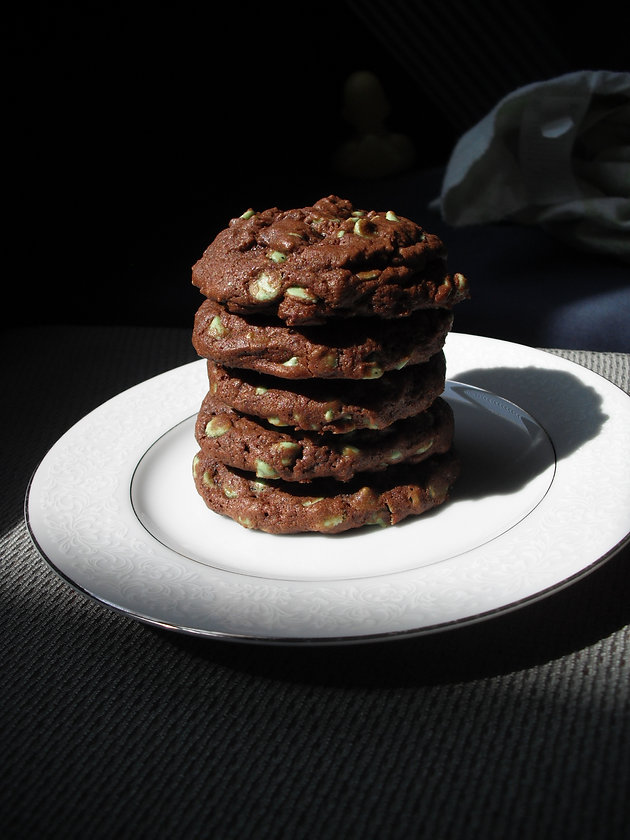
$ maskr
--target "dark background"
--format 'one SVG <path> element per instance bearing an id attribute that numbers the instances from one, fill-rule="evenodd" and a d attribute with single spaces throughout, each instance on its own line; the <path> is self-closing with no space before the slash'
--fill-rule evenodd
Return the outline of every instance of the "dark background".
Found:
<path id="1" fill-rule="evenodd" d="M 343 86 L 350 72 L 368 69 L 379 75 L 390 104 L 388 127 L 411 137 L 417 154 L 412 172 L 445 165 L 458 137 L 514 87 L 577 69 L 628 70 L 627 30 L 603 4 L 567 7 L 543 2 L 464 3 L 452 2 L 204 4 L 135 3 L 34 3 L 8 15 L 5 71 L 8 149 L 4 158 L 7 227 L 5 265 L 12 301 L 5 305 L 5 324 L 59 323 L 190 324 L 200 296 L 190 283 L 190 268 L 214 235 L 245 208 L 304 206 L 332 192 L 375 207 L 393 206 L 407 174 L 390 179 L 354 180 L 341 176 L 332 165 L 336 148 L 353 133 L 343 116 Z M 420 223 L 427 196 L 417 202 Z"/>

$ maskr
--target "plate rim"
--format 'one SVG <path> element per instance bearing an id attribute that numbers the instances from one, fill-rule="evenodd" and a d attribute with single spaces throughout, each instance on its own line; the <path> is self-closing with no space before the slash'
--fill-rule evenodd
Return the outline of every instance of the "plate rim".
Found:
<path id="1" fill-rule="evenodd" d="M 338 636 L 258 636 L 246 633 L 230 633 L 218 630 L 210 630 L 177 625 L 141 614 L 122 607 L 96 595 L 78 584 L 54 563 L 41 547 L 31 527 L 28 512 L 28 502 L 31 485 L 38 468 L 31 473 L 25 497 L 25 522 L 31 541 L 39 554 L 53 571 L 73 590 L 92 602 L 131 620 L 153 627 L 197 638 L 204 638 L 235 643 L 282 646 L 335 646 L 382 642 L 407 639 L 449 631 L 485 622 L 495 617 L 506 615 L 549 597 L 571 586 L 605 564 L 630 543 L 630 533 L 607 552 L 576 573 L 544 589 L 505 605 L 460 618 L 421 627 L 404 630 L 383 631 L 371 634 L 342 635 Z"/>

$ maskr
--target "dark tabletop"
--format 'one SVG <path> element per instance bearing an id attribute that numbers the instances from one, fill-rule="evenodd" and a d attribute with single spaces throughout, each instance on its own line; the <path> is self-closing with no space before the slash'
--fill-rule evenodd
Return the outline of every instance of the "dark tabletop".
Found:
<path id="1" fill-rule="evenodd" d="M 32 547 L 22 515 L 28 479 L 49 447 L 80 417 L 126 387 L 195 358 L 188 328 L 94 326 L 20 327 L 3 332 L 2 547 L 0 605 L 2 690 L 0 699 L 2 782 L 0 796 L 3 836 L 11 838 L 477 838 L 626 838 L 630 811 L 630 547 L 623 550 L 587 577 L 539 602 L 478 624 L 414 639 L 349 647 L 297 648 L 204 640 L 151 628 L 86 599 L 60 579 Z M 565 350 L 559 353 L 588 366 L 630 391 L 629 355 Z"/>

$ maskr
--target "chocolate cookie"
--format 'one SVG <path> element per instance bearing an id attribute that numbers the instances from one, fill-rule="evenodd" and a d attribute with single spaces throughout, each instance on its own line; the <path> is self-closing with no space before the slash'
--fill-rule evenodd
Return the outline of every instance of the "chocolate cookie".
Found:
<path id="1" fill-rule="evenodd" d="M 369 383 L 358 380 L 327 380 L 309 379 L 279 382 L 276 378 L 245 370 L 227 369 L 210 360 L 207 364 L 210 392 L 220 400 L 240 412 L 265 419 L 274 426 L 341 434 L 363 428 L 382 429 L 397 421 L 424 411 L 444 391 L 446 366 L 444 352 L 439 352 L 427 362 L 416 365 L 408 365 L 400 371 L 392 371 Z"/>
<path id="2" fill-rule="evenodd" d="M 382 431 L 364 430 L 342 435 L 334 435 L 300 431 L 288 432 L 278 430 L 262 421 L 240 414 L 208 393 L 197 416 L 195 433 L 197 441 L 204 453 L 228 466 L 253 473 L 259 478 L 303 482 L 328 476 L 344 483 L 359 473 L 385 470 L 394 464 L 419 462 L 434 454 L 442 453 L 451 448 L 453 437 L 453 413 L 448 403 L 438 398 L 430 408 L 414 417 L 401 420 Z"/>
<path id="3" fill-rule="evenodd" d="M 215 512 L 229 516 L 243 526 L 275 534 L 288 534 L 304 532 L 338 533 L 367 525 L 391 526 L 411 515 L 419 515 L 445 502 L 459 472 L 459 460 L 453 452 L 434 456 L 416 465 L 400 465 L 377 474 L 363 474 L 347 484 L 322 478 L 306 484 L 267 481 L 223 465 L 202 450 L 193 459 L 193 475 L 196 486 L 206 505 Z"/>
<path id="4" fill-rule="evenodd" d="M 219 233 L 193 268 L 192 281 L 205 296 L 223 305 L 228 311 L 241 314 L 272 313 L 289 325 L 320 324 L 331 317 L 372 316 L 400 318 L 422 308 L 450 308 L 468 296 L 468 282 L 461 273 L 449 274 L 446 270 L 446 251 L 441 240 L 412 221 L 389 211 L 383 212 L 356 210 L 349 201 L 331 195 L 309 207 L 284 211 L 272 208 L 260 212 L 248 211 Z"/>
<path id="5" fill-rule="evenodd" d="M 315 327 L 291 328 L 276 321 L 263 321 L 231 313 L 214 301 L 205 300 L 196 312 L 192 341 L 198 354 L 228 367 L 246 368 L 286 379 L 310 378 L 371 379 L 380 378 L 384 372 L 424 362 L 442 350 L 446 336 L 452 324 L 453 313 L 446 309 L 421 310 L 404 319 L 392 320 L 369 318 L 356 318 Z"/>

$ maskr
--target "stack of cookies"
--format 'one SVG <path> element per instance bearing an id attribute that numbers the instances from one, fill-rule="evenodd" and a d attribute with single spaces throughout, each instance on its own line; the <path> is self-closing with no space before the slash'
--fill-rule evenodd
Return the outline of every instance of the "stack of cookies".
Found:
<path id="1" fill-rule="evenodd" d="M 387 526 L 444 503 L 460 469 L 453 447 L 453 414 L 443 397 L 446 369 L 443 346 L 453 321 L 452 307 L 469 295 L 465 276 L 446 272 L 446 252 L 441 239 L 396 213 L 357 210 L 350 202 L 331 195 L 308 207 L 286 211 L 274 208 L 259 212 L 249 210 L 219 233 L 193 268 L 193 283 L 205 297 L 195 316 L 192 345 L 207 362 L 209 388 L 198 413 L 195 433 L 200 449 L 193 462 L 195 486 L 209 508 L 232 518 L 245 527 L 278 534 L 316 532 L 332 534 L 367 525 Z"/>

